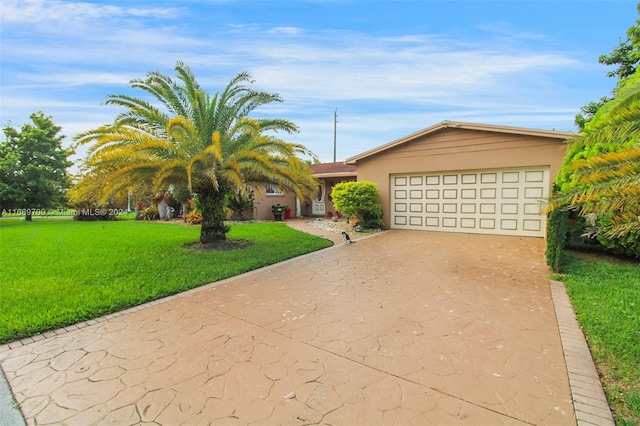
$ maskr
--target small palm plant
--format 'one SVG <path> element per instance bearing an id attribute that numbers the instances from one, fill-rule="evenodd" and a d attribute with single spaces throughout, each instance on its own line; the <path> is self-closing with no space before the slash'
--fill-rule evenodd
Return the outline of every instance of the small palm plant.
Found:
<path id="1" fill-rule="evenodd" d="M 253 192 L 241 190 L 239 190 L 232 194 L 227 203 L 227 207 L 232 211 L 231 219 L 241 221 L 246 220 L 245 215 L 247 212 L 252 210 L 254 206 L 254 196 Z"/>

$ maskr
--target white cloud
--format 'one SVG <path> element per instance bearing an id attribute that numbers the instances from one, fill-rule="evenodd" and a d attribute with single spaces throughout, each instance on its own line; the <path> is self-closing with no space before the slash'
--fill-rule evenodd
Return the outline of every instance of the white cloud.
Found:
<path id="1" fill-rule="evenodd" d="M 585 102 L 576 102 L 572 89 L 555 78 L 562 73 L 578 73 L 588 68 L 569 53 L 546 46 L 544 34 L 511 31 L 508 26 L 492 26 L 492 33 L 484 32 L 475 39 L 456 38 L 436 33 L 412 33 L 375 36 L 356 31 L 328 31 L 292 26 L 217 21 L 208 28 L 190 28 L 189 2 L 178 8 L 128 6 L 124 1 L 117 6 L 94 3 L 35 0 L 3 0 L 0 5 L 2 61 L 2 120 L 27 120 L 30 113 L 41 109 L 53 117 L 69 137 L 114 119 L 114 108 L 99 107 L 109 93 L 125 93 L 127 82 L 155 69 L 173 76 L 173 66 L 179 59 L 189 64 L 203 87 L 213 92 L 220 90 L 240 71 L 249 71 L 256 80 L 255 88 L 279 93 L 286 101 L 258 111 L 262 114 L 277 115 L 294 120 L 303 130 L 293 138 L 321 155 L 323 161 L 331 160 L 333 133 L 333 111 L 338 108 L 339 157 L 345 158 L 446 119 L 524 126 L 528 123 L 548 124 L 565 131 L 580 106 L 605 94 L 587 97 Z M 525 44 L 530 39 L 538 40 L 535 44 Z"/>
<path id="2" fill-rule="evenodd" d="M 271 29 L 266 32 L 273 34 L 289 35 L 297 35 L 303 31 L 299 28 L 295 27 L 275 27 Z"/>
<path id="3" fill-rule="evenodd" d="M 124 7 L 83 2 L 72 2 L 52 0 L 3 0 L 0 6 L 0 18 L 3 23 L 38 24 L 42 23 L 55 26 L 58 21 L 65 24 L 76 21 L 93 21 L 102 19 L 151 17 L 156 19 L 167 18 L 173 18 L 182 13 L 182 8 L 150 8 Z"/>

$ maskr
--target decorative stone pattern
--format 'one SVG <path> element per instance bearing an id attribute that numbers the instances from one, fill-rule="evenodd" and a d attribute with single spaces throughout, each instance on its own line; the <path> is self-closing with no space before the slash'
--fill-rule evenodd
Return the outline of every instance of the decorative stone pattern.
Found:
<path id="1" fill-rule="evenodd" d="M 529 238 L 395 231 L 359 239 L 356 245 L 341 245 L 171 297 L 59 333 L 0 347 L 0 362 L 28 424 L 468 424 L 576 424 L 571 394 L 543 256 L 544 241 Z"/>

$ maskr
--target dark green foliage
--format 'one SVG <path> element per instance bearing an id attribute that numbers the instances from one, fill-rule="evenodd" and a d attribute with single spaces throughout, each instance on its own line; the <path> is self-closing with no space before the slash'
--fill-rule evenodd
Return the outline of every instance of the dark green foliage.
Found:
<path id="1" fill-rule="evenodd" d="M 228 218 L 225 209 L 230 191 L 220 187 L 217 190 L 212 187 L 203 188 L 197 192 L 197 201 L 198 209 L 202 215 L 202 219 L 200 239 L 200 244 L 206 244 L 218 241 L 226 240 L 226 234 L 230 228 L 223 222 Z"/>
<path id="2" fill-rule="evenodd" d="M 604 250 L 598 239 L 585 233 L 585 230 L 589 227 L 584 217 L 580 216 L 574 211 L 570 211 L 568 214 L 568 223 L 567 248 L 582 251 L 587 251 L 600 252 Z"/>
<path id="3" fill-rule="evenodd" d="M 547 220 L 547 241 L 545 253 L 547 263 L 553 272 L 561 272 L 563 268 L 563 253 L 567 240 L 568 217 L 568 213 L 561 209 L 556 209 L 549 213 Z"/>
<path id="4" fill-rule="evenodd" d="M 591 102 L 581 108 L 581 113 L 576 115 L 574 123 L 580 131 L 584 130 L 584 129 L 587 124 L 604 104 L 611 99 L 607 97 L 603 97 L 597 102 Z"/>
<path id="5" fill-rule="evenodd" d="M 598 62 L 605 65 L 618 65 L 617 69 L 607 73 L 607 77 L 617 77 L 620 81 L 634 74 L 640 61 L 640 19 L 636 19 L 636 24 L 629 28 L 626 33 L 628 35 L 626 40 L 618 44 L 609 55 L 602 55 L 598 58 Z M 637 7 L 640 14 L 640 4 Z"/>
<path id="6" fill-rule="evenodd" d="M 184 189 L 177 190 L 175 189 L 169 192 L 168 193 L 168 203 L 169 207 L 173 209 L 173 215 L 176 216 L 182 213 L 183 207 L 188 204 L 188 199 L 191 198 L 191 195 L 187 189 L 183 188 Z"/>
<path id="7" fill-rule="evenodd" d="M 597 238 L 598 242 L 609 252 L 613 254 L 624 256 L 632 257 L 640 259 L 640 232 L 636 231 L 630 231 L 627 235 L 615 238 L 615 239 L 608 238 L 602 235 L 598 235 Z M 609 219 L 603 218 L 600 223 L 607 225 L 609 223 Z"/>
<path id="8" fill-rule="evenodd" d="M 66 191 L 71 184 L 66 170 L 72 163 L 66 158 L 74 152 L 69 149 L 63 149 L 61 143 L 65 136 L 59 135 L 61 128 L 54 123 L 50 117 L 46 117 L 43 112 L 38 112 L 31 115 L 32 124 L 24 124 L 19 131 L 9 125 L 4 128 L 6 140 L 0 144 L 0 209 L 23 209 L 38 210 L 63 207 Z M 30 220 L 32 216 L 28 212 L 25 219 Z"/>
<path id="9" fill-rule="evenodd" d="M 245 215 L 247 215 L 253 209 L 254 205 L 254 196 L 253 192 L 238 190 L 228 198 L 227 206 L 231 212 L 231 219 L 241 221 L 246 219 Z"/>
<path id="10" fill-rule="evenodd" d="M 366 212 L 363 217 L 364 218 L 355 225 L 359 227 L 365 229 L 381 229 L 385 226 L 381 214 L 372 212 Z"/>

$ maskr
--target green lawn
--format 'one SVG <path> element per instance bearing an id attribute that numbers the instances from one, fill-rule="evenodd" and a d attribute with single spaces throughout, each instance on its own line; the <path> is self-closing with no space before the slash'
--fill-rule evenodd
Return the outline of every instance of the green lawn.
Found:
<path id="1" fill-rule="evenodd" d="M 640 425 L 640 265 L 638 261 L 628 262 L 600 256 L 571 253 L 566 269 L 567 273 L 556 278 L 565 282 L 577 316 L 589 343 L 593 358 L 601 375 L 606 394 L 618 425 Z"/>
<path id="2" fill-rule="evenodd" d="M 228 239 L 251 241 L 251 245 L 242 249 L 203 252 L 188 248 L 183 245 L 198 240 L 200 228 L 172 224 L 128 221 L 100 222 L 77 222 L 67 219 L 35 219 L 30 223 L 20 220 L 0 220 L 0 344 L 113 312 L 209 283 L 330 246 L 330 241 L 293 230 L 283 223 L 252 223 L 232 225 Z"/>

